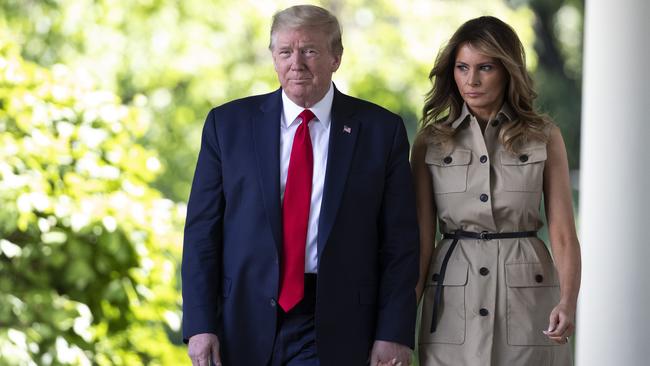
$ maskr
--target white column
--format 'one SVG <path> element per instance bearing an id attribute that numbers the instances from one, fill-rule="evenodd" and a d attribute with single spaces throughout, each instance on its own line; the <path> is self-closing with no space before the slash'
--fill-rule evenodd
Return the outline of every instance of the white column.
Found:
<path id="1" fill-rule="evenodd" d="M 650 19 L 650 0 L 586 0 L 585 36 L 580 194 L 580 235 L 583 259 L 582 286 L 578 309 L 576 348 L 576 366 L 633 366 L 650 365 Z"/>

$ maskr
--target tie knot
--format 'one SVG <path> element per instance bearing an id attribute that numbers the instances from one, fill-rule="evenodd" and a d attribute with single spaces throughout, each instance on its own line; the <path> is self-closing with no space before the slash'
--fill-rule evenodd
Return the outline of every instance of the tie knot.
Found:
<path id="1" fill-rule="evenodd" d="M 310 110 L 309 109 L 305 109 L 300 113 L 298 117 L 306 124 L 307 124 L 315 117 L 314 113 Z"/>

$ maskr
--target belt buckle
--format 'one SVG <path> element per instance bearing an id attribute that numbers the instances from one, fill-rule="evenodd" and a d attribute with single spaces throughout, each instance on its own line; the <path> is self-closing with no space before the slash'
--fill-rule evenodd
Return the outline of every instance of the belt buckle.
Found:
<path id="1" fill-rule="evenodd" d="M 479 234 L 479 238 L 480 240 L 484 240 L 486 241 L 491 239 L 488 236 L 488 231 L 481 231 Z"/>

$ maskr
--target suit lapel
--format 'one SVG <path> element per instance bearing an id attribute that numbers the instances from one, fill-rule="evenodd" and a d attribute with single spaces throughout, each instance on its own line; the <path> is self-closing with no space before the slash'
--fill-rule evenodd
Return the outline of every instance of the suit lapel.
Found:
<path id="1" fill-rule="evenodd" d="M 354 109 L 347 97 L 335 89 L 332 111 L 332 119 L 326 173 L 318 229 L 318 252 L 319 260 L 331 232 L 341 201 L 348 175 L 361 123 L 353 118 Z"/>
<path id="2" fill-rule="evenodd" d="M 281 88 L 279 90 L 271 94 L 261 106 L 258 114 L 253 117 L 252 127 L 259 174 L 260 184 L 262 191 L 265 211 L 270 224 L 276 247 L 279 253 L 281 253 L 281 217 L 280 194 L 280 150 L 279 146 L 280 142 L 280 119 L 282 107 L 281 92 Z M 258 228 L 250 228 L 255 231 Z"/>

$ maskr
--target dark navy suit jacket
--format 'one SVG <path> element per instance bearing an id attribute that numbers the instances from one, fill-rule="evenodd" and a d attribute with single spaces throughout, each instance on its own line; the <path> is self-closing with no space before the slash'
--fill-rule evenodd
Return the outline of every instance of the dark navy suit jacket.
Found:
<path id="1" fill-rule="evenodd" d="M 374 339 L 392 341 L 413 347 L 416 312 L 415 286 L 418 274 L 418 233 L 413 185 L 408 160 L 408 141 L 401 117 L 374 104 L 344 95 L 335 89 L 326 175 L 318 231 L 318 270 L 316 315 L 316 346 L 321 365 L 366 365 Z M 211 110 L 204 125 L 201 146 L 187 210 L 182 265 L 183 309 L 183 332 L 185 341 L 194 334 L 209 332 L 219 335 L 223 363 L 227 366 L 266 365 L 271 354 L 276 328 L 279 273 L 282 243 L 280 188 L 280 123 L 282 107 L 281 89 L 272 93 L 236 100 Z"/>

